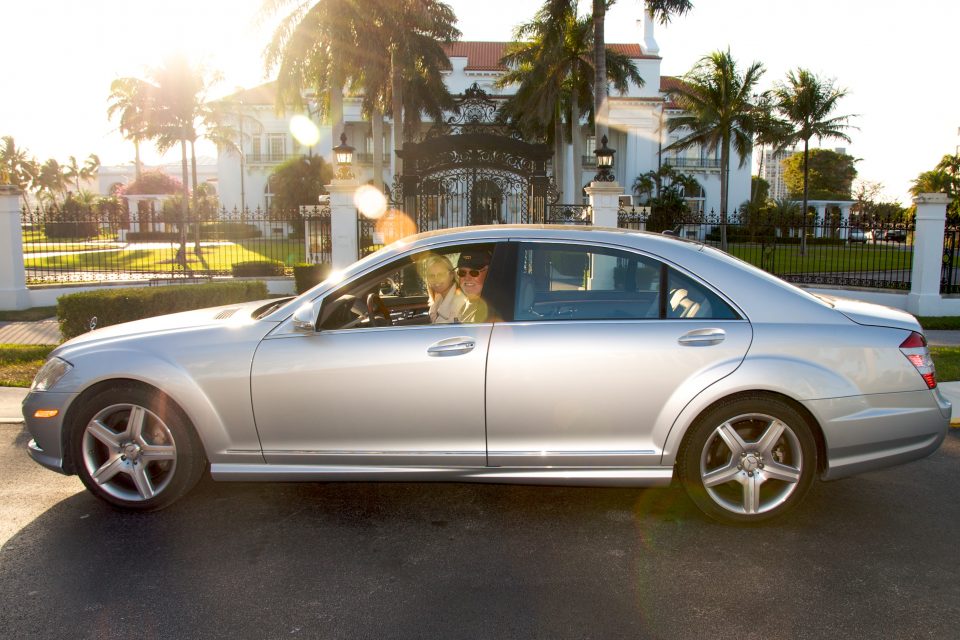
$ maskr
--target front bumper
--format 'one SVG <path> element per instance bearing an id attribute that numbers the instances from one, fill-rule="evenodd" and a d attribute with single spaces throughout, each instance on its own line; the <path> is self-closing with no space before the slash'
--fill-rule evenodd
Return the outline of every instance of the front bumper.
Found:
<path id="1" fill-rule="evenodd" d="M 936 451 L 943 441 L 949 428 L 951 405 L 937 388 L 931 391 L 920 391 L 879 394 L 803 402 L 821 425 L 826 447 L 826 463 L 821 477 L 826 481 L 899 464 L 926 457 Z"/>
<path id="2" fill-rule="evenodd" d="M 73 393 L 46 392 L 31 392 L 24 399 L 22 407 L 26 427 L 33 438 L 28 444 L 28 452 L 33 460 L 50 469 L 66 474 L 72 474 L 73 470 L 66 454 L 66 440 L 64 430 L 64 420 L 67 409 L 77 394 Z M 54 409 L 58 411 L 57 416 L 50 418 L 37 418 L 33 415 L 39 409 L 49 410 Z"/>

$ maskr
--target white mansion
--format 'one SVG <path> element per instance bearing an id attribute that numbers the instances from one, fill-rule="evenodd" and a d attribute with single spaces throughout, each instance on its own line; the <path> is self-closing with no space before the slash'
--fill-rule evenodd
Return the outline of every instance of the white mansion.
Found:
<path id="1" fill-rule="evenodd" d="M 696 177 L 702 188 L 701 193 L 686 193 L 692 209 L 720 211 L 719 149 L 712 153 L 696 148 L 661 154 L 661 150 L 680 136 L 667 133 L 666 122 L 673 106 L 666 99 L 666 89 L 677 79 L 660 76 L 661 58 L 653 34 L 652 22 L 648 19 L 641 24 L 638 20 L 638 43 L 608 45 L 632 58 L 645 82 L 643 88 L 632 84 L 625 96 L 612 92 L 610 98 L 609 147 L 616 150 L 614 175 L 626 194 L 630 194 L 635 177 L 666 163 Z M 309 149 L 300 145 L 290 132 L 290 119 L 295 113 L 278 114 L 275 105 L 275 82 L 269 83 L 233 94 L 224 100 L 234 103 L 242 117 L 242 155 L 221 151 L 218 161 L 218 189 L 222 203 L 227 209 L 268 207 L 271 196 L 268 178 L 273 169 L 286 159 L 311 153 L 332 160 L 332 147 L 339 142 L 340 131 L 332 131 L 329 125 L 320 125 L 320 140 Z M 496 89 L 493 82 L 506 71 L 498 64 L 507 43 L 460 41 L 446 47 L 451 66 L 445 73 L 447 88 L 456 96 L 475 84 L 493 98 L 510 95 L 512 88 Z M 596 171 L 593 151 L 597 145 L 585 120 L 579 130 L 579 158 L 573 158 L 573 145 L 566 144 L 566 157 L 550 164 L 561 169 L 553 179 L 565 203 L 582 203 L 581 188 L 591 181 Z M 373 143 L 370 124 L 361 117 L 360 99 L 345 95 L 343 109 L 347 142 L 355 148 L 355 170 L 361 182 L 369 181 L 373 174 Z M 749 198 L 751 158 L 742 163 L 736 153 L 732 151 L 729 206 L 731 211 Z M 389 116 L 384 127 L 383 182 L 390 186 L 395 173 L 395 156 Z"/>

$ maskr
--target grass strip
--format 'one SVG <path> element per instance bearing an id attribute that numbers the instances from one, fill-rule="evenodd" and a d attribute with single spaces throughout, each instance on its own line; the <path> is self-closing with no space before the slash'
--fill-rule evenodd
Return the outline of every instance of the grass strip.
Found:
<path id="1" fill-rule="evenodd" d="M 936 377 L 938 382 L 944 382 L 960 380 L 960 347 L 930 347 L 930 352 L 936 368 Z"/>
<path id="2" fill-rule="evenodd" d="M 21 322 L 30 322 L 48 319 L 56 317 L 57 313 L 56 306 L 47 306 L 45 307 L 37 307 L 21 310 L 0 311 L 0 321 Z"/>
<path id="3" fill-rule="evenodd" d="M 17 387 L 29 387 L 36 373 L 42 365 L 46 357 L 55 346 L 49 345 L 32 345 L 0 344 L 0 386 Z"/>

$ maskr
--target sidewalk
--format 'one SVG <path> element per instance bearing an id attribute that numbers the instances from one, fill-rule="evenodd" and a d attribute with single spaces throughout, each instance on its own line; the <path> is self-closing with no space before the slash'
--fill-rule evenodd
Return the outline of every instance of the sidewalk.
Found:
<path id="1" fill-rule="evenodd" d="M 16 322 L 0 321 L 0 344 L 49 345 L 58 344 L 63 341 L 56 318 L 31 322 Z"/>

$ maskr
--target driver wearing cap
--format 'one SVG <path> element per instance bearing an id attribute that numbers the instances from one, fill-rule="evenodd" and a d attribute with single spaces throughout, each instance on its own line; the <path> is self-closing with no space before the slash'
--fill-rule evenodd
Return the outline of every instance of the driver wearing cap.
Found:
<path id="1" fill-rule="evenodd" d="M 485 280 L 487 276 L 491 259 L 491 252 L 487 250 L 481 251 L 468 250 L 460 255 L 457 265 L 457 273 L 461 289 L 466 296 L 468 301 L 460 315 L 459 320 L 463 323 L 478 323 L 485 322 L 490 314 L 486 303 L 481 296 Z"/>

